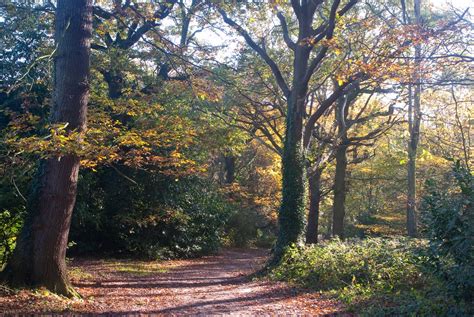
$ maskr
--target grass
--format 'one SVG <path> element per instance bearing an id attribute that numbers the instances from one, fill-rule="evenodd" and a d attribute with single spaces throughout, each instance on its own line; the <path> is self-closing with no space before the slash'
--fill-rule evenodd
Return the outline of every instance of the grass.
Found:
<path id="1" fill-rule="evenodd" d="M 400 212 L 395 213 L 385 214 L 380 214 L 367 216 L 363 219 L 361 219 L 360 223 L 354 225 L 355 235 L 359 236 L 368 237 L 397 236 L 405 234 L 405 215 Z"/>
<path id="2" fill-rule="evenodd" d="M 93 278 L 93 275 L 85 271 L 78 267 L 73 267 L 75 268 L 69 268 L 68 271 L 68 275 L 71 280 L 85 280 Z"/>
<path id="3" fill-rule="evenodd" d="M 168 270 L 162 267 L 160 263 L 154 262 L 140 262 L 128 263 L 120 262 L 115 264 L 113 268 L 116 272 L 119 272 L 128 274 L 139 277 L 143 277 L 150 276 L 156 274 L 162 273 L 166 273 Z"/>

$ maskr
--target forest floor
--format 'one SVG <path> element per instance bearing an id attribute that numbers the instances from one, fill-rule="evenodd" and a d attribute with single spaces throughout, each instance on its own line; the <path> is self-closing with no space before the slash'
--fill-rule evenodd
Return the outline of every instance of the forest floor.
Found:
<path id="1" fill-rule="evenodd" d="M 9 294 L 0 294 L 0 313 L 53 313 L 72 314 L 129 315 L 151 314 L 162 315 L 305 315 L 317 316 L 326 315 L 351 316 L 343 313 L 345 308 L 338 302 L 317 293 L 306 292 L 287 284 L 260 279 L 253 279 L 249 276 L 260 268 L 268 256 L 268 251 L 259 249 L 241 250 L 223 250 L 218 255 L 186 260 L 156 261 L 74 259 L 69 263 L 71 279 L 77 291 L 82 295 L 82 299 L 68 299 L 52 294 L 45 290 L 23 290 Z"/>

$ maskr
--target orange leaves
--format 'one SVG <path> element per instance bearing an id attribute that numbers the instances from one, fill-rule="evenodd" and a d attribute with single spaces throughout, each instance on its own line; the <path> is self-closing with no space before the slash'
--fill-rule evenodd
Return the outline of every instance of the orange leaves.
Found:
<path id="1" fill-rule="evenodd" d="M 222 99 L 223 90 L 216 85 L 212 82 L 203 78 L 193 78 L 192 85 L 194 93 L 200 100 L 204 100 L 212 102 L 217 102 Z"/>
<path id="2" fill-rule="evenodd" d="M 83 167 L 93 169 L 100 165 L 108 165 L 117 163 L 147 169 L 154 169 L 167 174 L 195 173 L 197 169 L 194 161 L 187 158 L 185 151 L 194 144 L 197 134 L 194 130 L 188 118 L 164 109 L 156 100 L 130 98 L 126 98 L 114 101 L 102 96 L 93 95 L 89 112 L 88 130 L 81 132 L 67 130 L 68 123 L 63 123 L 52 125 L 42 125 L 39 118 L 29 113 L 19 115 L 11 113 L 12 120 L 5 135 L 5 142 L 12 152 L 18 155 L 34 155 L 42 158 L 59 157 L 71 154 L 79 156 Z"/>

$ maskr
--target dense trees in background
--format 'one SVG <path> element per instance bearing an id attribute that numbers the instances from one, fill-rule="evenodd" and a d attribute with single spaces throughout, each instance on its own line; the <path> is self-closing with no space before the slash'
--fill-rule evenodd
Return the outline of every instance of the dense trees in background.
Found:
<path id="1" fill-rule="evenodd" d="M 466 232 L 459 210 L 468 210 L 456 194 L 444 196 L 442 188 L 468 198 L 471 172 L 472 78 L 472 50 L 467 39 L 473 35 L 468 11 L 430 11 L 424 1 L 291 1 L 287 3 L 208 3 L 204 1 L 167 0 L 147 3 L 128 1 L 99 1 L 93 6 L 87 1 L 88 25 L 80 27 L 79 15 L 65 24 L 55 24 L 64 16 L 54 11 L 87 3 L 62 0 L 58 4 L 32 7 L 13 2 L 0 7 L 3 50 L 0 95 L 0 174 L 1 261 L 8 264 L 4 273 L 24 283 L 42 284 L 59 293 L 72 295 L 65 271 L 66 246 L 71 254 L 103 254 L 157 258 L 197 256 L 215 251 L 222 245 L 271 247 L 275 243 L 273 265 L 292 244 L 317 244 L 321 239 L 392 235 L 429 236 L 440 253 L 460 263 L 458 246 L 441 232 L 452 232 L 448 221 L 453 218 L 459 231 Z M 67 55 L 90 39 L 90 76 L 79 58 L 69 65 Z M 452 200 L 460 206 L 446 218 L 437 217 L 442 213 L 437 208 Z M 452 160 L 461 159 L 455 174 L 463 186 L 452 185 Z M 233 43 L 225 50 L 214 42 L 219 40 Z M 442 262 L 437 268 L 452 272 L 450 264 Z M 68 93 L 69 87 L 74 80 L 78 93 Z M 60 102 L 66 94 L 78 102 Z M 70 245 L 66 234 L 72 217 Z M 88 105 L 88 124 L 85 128 L 85 106 Z M 473 242 L 465 235 L 464 247 Z M 76 181 L 79 193 L 74 205 Z M 92 33 L 73 31 L 75 27 Z"/>

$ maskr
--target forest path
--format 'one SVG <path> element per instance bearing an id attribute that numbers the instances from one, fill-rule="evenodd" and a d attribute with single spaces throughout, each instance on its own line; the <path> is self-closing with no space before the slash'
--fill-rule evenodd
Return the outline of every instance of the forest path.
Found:
<path id="1" fill-rule="evenodd" d="M 4 303 L 7 312 L 10 306 L 11 311 L 48 312 L 79 313 L 91 313 L 107 315 L 136 315 L 145 314 L 168 315 L 199 315 L 203 316 L 216 315 L 309 315 L 313 316 L 335 314 L 342 311 L 343 307 L 335 301 L 321 296 L 317 293 L 306 293 L 282 283 L 263 280 L 250 280 L 249 275 L 260 268 L 268 256 L 268 251 L 255 249 L 249 250 L 225 250 L 216 255 L 196 259 L 155 262 L 112 260 L 93 260 L 77 259 L 71 265 L 71 278 L 76 288 L 83 297 L 83 300 L 66 300 L 47 294 L 33 295 L 24 292 L 16 295 L 17 299 L 3 302 L 0 297 L 0 309 Z"/>

